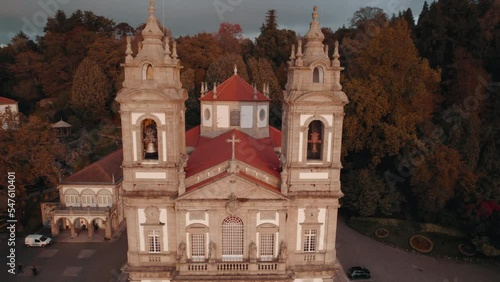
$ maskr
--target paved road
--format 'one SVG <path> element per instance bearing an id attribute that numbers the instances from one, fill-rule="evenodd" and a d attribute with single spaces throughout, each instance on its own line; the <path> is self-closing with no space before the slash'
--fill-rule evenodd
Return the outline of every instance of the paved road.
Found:
<path id="1" fill-rule="evenodd" d="M 337 241 L 337 255 L 346 272 L 350 266 L 359 265 L 367 267 L 372 273 L 372 277 L 371 281 L 382 282 L 493 282 L 500 281 L 500 265 L 469 263 L 431 257 L 396 249 L 362 235 L 346 226 L 344 219 L 339 218 Z"/>
<path id="2" fill-rule="evenodd" d="M 17 275 L 12 275 L 7 272 L 7 243 L 3 236 L 0 240 L 0 281 L 4 282 L 17 281 L 62 282 L 71 281 L 80 282 L 94 281 L 98 282 L 125 281 L 120 276 L 121 272 L 120 268 L 124 265 L 126 261 L 127 243 L 126 234 L 122 234 L 120 238 L 116 241 L 111 243 L 107 242 L 93 243 L 71 243 L 57 242 L 50 246 L 43 248 L 27 248 L 22 245 L 22 238 L 17 239 L 16 255 L 17 263 L 22 263 L 24 266 L 24 273 Z M 29 265 L 35 265 L 39 271 L 39 276 L 33 277 Z"/>

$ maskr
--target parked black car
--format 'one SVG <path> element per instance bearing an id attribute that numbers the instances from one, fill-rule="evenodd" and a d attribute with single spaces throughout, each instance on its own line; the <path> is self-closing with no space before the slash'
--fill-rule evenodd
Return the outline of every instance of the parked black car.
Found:
<path id="1" fill-rule="evenodd" d="M 350 268 L 347 273 L 350 279 L 367 279 L 371 278 L 371 274 L 369 270 L 365 268 L 359 266 L 355 266 Z"/>

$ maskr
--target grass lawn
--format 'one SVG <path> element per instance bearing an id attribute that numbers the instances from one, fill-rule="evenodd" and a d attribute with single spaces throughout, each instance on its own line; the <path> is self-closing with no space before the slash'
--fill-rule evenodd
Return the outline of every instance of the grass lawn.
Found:
<path id="1" fill-rule="evenodd" d="M 413 250 L 409 243 L 410 238 L 414 235 L 424 235 L 432 241 L 434 246 L 429 255 L 441 257 L 449 257 L 457 259 L 467 259 L 492 260 L 500 261 L 500 258 L 489 258 L 477 253 L 472 257 L 462 254 L 458 249 L 459 244 L 471 244 L 467 238 L 459 236 L 452 236 L 449 234 L 434 232 L 427 232 L 421 228 L 421 224 L 417 222 L 397 220 L 351 217 L 348 222 L 349 226 L 360 233 L 387 244 L 406 250 Z M 389 232 L 389 236 L 382 238 L 375 236 L 375 231 L 379 228 L 386 228 Z"/>

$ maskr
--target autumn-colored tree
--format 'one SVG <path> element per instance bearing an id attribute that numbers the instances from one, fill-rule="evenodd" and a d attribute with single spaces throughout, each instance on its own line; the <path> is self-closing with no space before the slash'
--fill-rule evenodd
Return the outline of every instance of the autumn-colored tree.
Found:
<path id="1" fill-rule="evenodd" d="M 216 37 L 220 44 L 221 48 L 225 53 L 230 53 L 239 54 L 241 53 L 240 42 L 242 40 L 242 36 L 243 30 L 239 24 L 233 24 L 226 22 L 220 24 L 218 32 L 216 33 Z"/>
<path id="2" fill-rule="evenodd" d="M 102 36 L 98 36 L 94 42 L 89 45 L 87 58 L 91 59 L 98 64 L 105 74 L 112 87 L 112 93 L 117 93 L 121 89 L 124 78 L 124 73 L 120 64 L 123 62 L 126 43 L 125 38 L 110 38 Z"/>
<path id="3" fill-rule="evenodd" d="M 404 20 L 400 20 L 393 24 L 385 26 L 368 44 L 351 63 L 350 77 L 345 82 L 346 93 L 349 93 L 350 102 L 346 109 L 344 150 L 351 153 L 362 151 L 370 152 L 370 163 L 377 164 L 385 157 L 392 156 L 400 153 L 402 149 L 418 140 L 417 131 L 417 125 L 429 119 L 434 107 L 434 93 L 437 89 L 439 81 L 439 73 L 431 69 L 427 62 L 419 57 Z"/>
<path id="4" fill-rule="evenodd" d="M 22 211 L 25 207 L 27 196 L 27 189 L 42 189 L 48 187 L 53 187 L 58 184 L 59 171 L 55 162 L 63 155 L 62 147 L 57 138 L 55 131 L 51 128 L 50 124 L 35 117 L 31 117 L 27 119 L 21 114 L 13 113 L 9 111 L 7 113 L 0 115 L 0 124 L 6 123 L 10 126 L 0 128 L 0 186 L 4 186 L 8 183 L 6 178 L 9 172 L 14 172 L 15 176 L 16 196 L 17 200 L 16 208 L 19 212 L 15 213 L 19 222 L 25 223 Z M 2 202 L 3 206 L 7 202 Z"/>
<path id="5" fill-rule="evenodd" d="M 441 144 L 437 144 L 431 155 L 427 156 L 422 164 L 416 167 L 411 178 L 411 182 L 412 188 L 417 198 L 420 214 L 424 216 L 430 214 L 435 214 L 444 208 L 447 203 L 454 197 L 462 169 L 464 169 L 464 165 L 460 159 L 460 155 L 456 150 Z"/>
<path id="6" fill-rule="evenodd" d="M 106 104 L 110 99 L 110 88 L 107 80 L 104 74 L 98 65 L 90 59 L 87 58 L 82 61 L 75 74 L 72 87 L 70 104 L 74 112 L 81 116 L 83 121 L 88 124 L 93 123 L 101 119 L 107 115 Z"/>
<path id="7" fill-rule="evenodd" d="M 218 58 L 215 62 L 211 64 L 207 71 L 206 80 L 211 87 L 215 83 L 220 83 L 224 81 L 233 75 L 235 66 L 236 64 L 238 75 L 247 81 L 249 81 L 249 77 L 247 71 L 247 67 L 242 58 L 241 55 L 231 54 L 227 54 L 229 55 L 224 55 Z"/>
<path id="8" fill-rule="evenodd" d="M 193 36 L 178 37 L 177 41 L 177 51 L 182 64 L 186 68 L 191 68 L 195 70 L 195 85 L 199 85 L 205 78 L 206 72 L 211 64 L 215 62 L 223 53 L 217 40 L 211 33 L 199 33 Z"/>

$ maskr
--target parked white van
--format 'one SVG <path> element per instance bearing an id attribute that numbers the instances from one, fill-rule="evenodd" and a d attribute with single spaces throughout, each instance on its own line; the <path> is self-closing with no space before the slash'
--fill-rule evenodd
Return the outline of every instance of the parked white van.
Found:
<path id="1" fill-rule="evenodd" d="M 33 235 L 28 235 L 25 239 L 25 246 L 29 247 L 36 246 L 44 247 L 52 243 L 52 239 L 43 235 L 37 234 L 31 234 Z"/>

